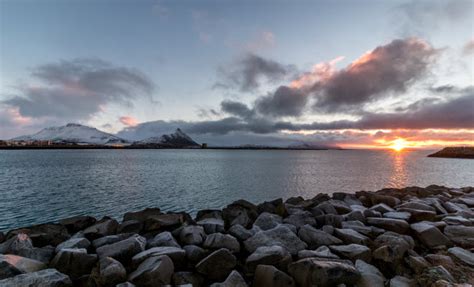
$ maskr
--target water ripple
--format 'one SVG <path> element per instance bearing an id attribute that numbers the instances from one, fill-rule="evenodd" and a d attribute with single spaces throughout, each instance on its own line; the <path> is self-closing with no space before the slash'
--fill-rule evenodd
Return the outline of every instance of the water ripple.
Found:
<path id="1" fill-rule="evenodd" d="M 127 211 L 138 210 L 148 207 L 159 207 L 165 210 L 185 210 L 194 214 L 201 208 L 220 208 L 233 201 L 242 198 L 256 203 L 281 197 L 286 198 L 299 195 L 309 198 L 320 192 L 354 192 L 360 190 L 375 190 L 385 187 L 438 184 L 456 187 L 474 184 L 474 160 L 427 158 L 427 151 L 398 153 L 383 151 L 242 151 L 210 150 L 52 150 L 37 151 L 0 151 L 0 230 L 57 220 L 69 216 L 89 214 L 98 217 L 107 215 L 119 218 Z"/>

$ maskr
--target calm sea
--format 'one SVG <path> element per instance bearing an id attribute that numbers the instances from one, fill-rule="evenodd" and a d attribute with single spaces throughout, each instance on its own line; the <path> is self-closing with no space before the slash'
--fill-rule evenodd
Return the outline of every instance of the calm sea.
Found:
<path id="1" fill-rule="evenodd" d="M 436 184 L 454 187 L 474 186 L 474 160 L 456 159 L 426 158 L 430 151 L 407 151 L 403 152 L 347 150 L 341 151 L 275 151 L 225 150 L 13 150 L 0 152 L 0 230 L 52 221 L 75 215 L 112 216 L 119 218 L 127 211 L 138 210 L 148 207 L 159 207 L 164 210 L 187 211 L 192 213 L 205 208 L 221 208 L 235 200 L 243 198 L 256 203 L 281 197 L 301 196 L 309 198 L 318 193 L 353 192 L 360 190 L 375 190 L 385 187 L 424 186 Z"/>

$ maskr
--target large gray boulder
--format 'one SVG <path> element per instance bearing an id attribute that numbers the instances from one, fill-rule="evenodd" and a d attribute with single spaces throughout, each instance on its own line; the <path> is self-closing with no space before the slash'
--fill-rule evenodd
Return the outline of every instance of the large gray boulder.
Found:
<path id="1" fill-rule="evenodd" d="M 215 281 L 220 281 L 225 279 L 235 267 L 237 263 L 237 259 L 228 249 L 223 248 L 215 251 L 200 261 L 195 267 L 197 271 L 205 276 L 205 277 Z"/>
<path id="2" fill-rule="evenodd" d="M 340 245 L 330 246 L 330 250 L 334 252 L 336 254 L 342 257 L 349 259 L 353 261 L 360 260 L 362 260 L 366 262 L 370 262 L 371 258 L 371 249 L 364 245 L 354 244 L 350 244 L 348 245 Z"/>
<path id="3" fill-rule="evenodd" d="M 349 244 L 356 244 L 367 245 L 370 243 L 370 239 L 367 236 L 363 235 L 356 231 L 352 229 L 342 229 L 336 228 L 334 231 L 334 235 L 342 240 L 344 243 Z"/>
<path id="4" fill-rule="evenodd" d="M 408 232 L 410 227 L 408 223 L 404 220 L 400 219 L 386 218 L 369 217 L 366 222 L 370 225 L 390 231 L 392 231 L 400 234 L 404 234 Z"/>
<path id="5" fill-rule="evenodd" d="M 146 244 L 146 239 L 138 235 L 134 235 L 126 239 L 112 244 L 106 245 L 99 247 L 96 251 L 99 257 L 102 258 L 107 257 L 111 257 L 119 261 L 124 264 L 126 264 L 130 261 L 132 257 L 146 249 L 145 248 Z"/>
<path id="6" fill-rule="evenodd" d="M 358 270 L 361 275 L 359 280 L 357 281 L 356 285 L 359 287 L 384 287 L 384 283 L 385 279 L 384 275 L 374 266 L 369 264 L 362 260 L 357 260 L 355 264 L 356 269 Z"/>
<path id="7" fill-rule="evenodd" d="M 383 214 L 389 212 L 393 212 L 394 210 L 394 209 L 383 203 L 379 203 L 369 208 L 369 210 L 374 210 L 379 212 Z"/>
<path id="8" fill-rule="evenodd" d="M 88 216 L 76 216 L 68 218 L 59 221 L 59 224 L 64 225 L 70 234 L 75 233 L 88 227 L 96 223 L 96 219 L 94 217 Z"/>
<path id="9" fill-rule="evenodd" d="M 292 255 L 296 255 L 299 251 L 305 249 L 307 246 L 307 244 L 300 240 L 288 227 L 281 225 L 269 230 L 257 232 L 255 235 L 248 239 L 244 243 L 245 247 L 248 252 L 253 253 L 258 247 L 263 246 L 271 246 L 276 245 L 281 246 L 287 249 Z"/>
<path id="10" fill-rule="evenodd" d="M 90 274 L 92 269 L 95 265 L 97 261 L 97 254 L 87 254 L 87 249 L 62 249 L 56 255 L 51 262 L 50 266 L 67 275 L 74 279 L 78 278 L 86 274 Z"/>
<path id="11" fill-rule="evenodd" d="M 209 249 L 216 249 L 225 248 L 229 250 L 234 253 L 236 253 L 240 252 L 240 244 L 236 238 L 231 235 L 227 234 L 218 233 L 214 233 L 207 236 L 204 242 L 203 247 Z"/>
<path id="12" fill-rule="evenodd" d="M 335 207 L 331 204 L 326 201 L 315 206 L 315 208 L 319 209 L 325 214 L 338 214 L 338 213 Z"/>
<path id="13" fill-rule="evenodd" d="M 198 225 L 203 227 L 206 233 L 206 234 L 210 234 L 220 232 L 224 232 L 225 230 L 225 224 L 223 219 L 217 218 L 206 218 L 202 219 L 197 222 Z"/>
<path id="14" fill-rule="evenodd" d="M 24 233 L 19 233 L 14 236 L 0 245 L 0 254 L 12 254 L 28 258 L 39 261 L 48 264 L 54 254 L 54 247 L 50 246 L 46 246 L 41 248 L 34 247 L 32 241 L 28 235 Z"/>
<path id="15" fill-rule="evenodd" d="M 315 249 L 321 246 L 342 244 L 343 242 L 339 239 L 324 231 L 315 228 L 309 225 L 304 225 L 299 229 L 298 234 L 299 238 L 307 244 L 310 249 Z"/>
<path id="16" fill-rule="evenodd" d="M 430 211 L 436 212 L 435 208 L 423 202 L 417 201 L 408 201 L 397 206 L 397 209 L 401 209 L 404 208 L 421 210 Z"/>
<path id="17" fill-rule="evenodd" d="M 451 226 L 446 226 L 444 230 L 444 234 L 452 241 L 457 245 L 458 245 L 465 248 L 474 248 L 474 226 L 461 226 L 449 225 Z"/>
<path id="18" fill-rule="evenodd" d="M 174 266 L 172 261 L 169 257 L 165 255 L 166 256 L 154 256 L 147 259 L 140 264 L 137 269 L 130 274 L 128 278 L 129 281 L 134 284 L 141 287 L 152 287 L 166 285 L 171 283 L 171 278 L 174 272 Z"/>
<path id="19" fill-rule="evenodd" d="M 347 214 L 351 212 L 352 210 L 349 204 L 341 200 L 333 199 L 329 199 L 331 200 L 325 201 L 329 204 L 333 206 L 336 210 L 338 214 Z"/>
<path id="20" fill-rule="evenodd" d="M 35 260 L 27 258 L 9 254 L 5 255 L 0 254 L 0 279 L 4 279 L 10 277 L 23 273 L 27 273 L 34 272 L 47 268 L 47 265 L 42 262 Z"/>
<path id="21" fill-rule="evenodd" d="M 470 220 L 461 216 L 456 216 L 452 215 L 454 216 L 446 216 L 442 219 L 446 224 L 451 225 L 459 225 L 472 226 L 473 224 L 474 223 Z"/>
<path id="22" fill-rule="evenodd" d="M 91 276 L 97 286 L 104 287 L 111 287 L 116 285 L 127 280 L 127 274 L 126 270 L 122 264 L 118 261 L 110 257 L 100 258 L 99 264 L 93 269 Z"/>
<path id="23" fill-rule="evenodd" d="M 412 287 L 416 286 L 415 281 L 415 280 L 402 276 L 398 275 L 390 279 L 389 286 L 390 287 Z"/>
<path id="24" fill-rule="evenodd" d="M 237 224 L 229 228 L 228 233 L 236 238 L 240 241 L 244 241 L 248 239 L 254 235 L 257 231 L 254 229 L 257 229 L 254 224 L 254 228 L 252 229 L 247 229 L 241 225 Z"/>
<path id="25" fill-rule="evenodd" d="M 326 214 L 322 215 L 316 216 L 316 220 L 318 224 L 318 226 L 325 225 L 330 225 L 336 227 L 341 227 L 341 225 L 344 220 L 344 216 L 336 214 Z"/>
<path id="26" fill-rule="evenodd" d="M 104 218 L 99 221 L 93 225 L 87 228 L 83 231 L 84 236 L 88 239 L 90 240 L 94 240 L 104 236 L 111 235 L 115 234 L 118 226 L 118 222 L 114 219 L 108 218 Z"/>
<path id="27" fill-rule="evenodd" d="M 400 261 L 404 256 L 407 251 L 414 248 L 414 242 L 412 238 L 408 236 L 403 236 L 393 232 L 387 232 L 375 238 L 374 245 L 375 249 L 372 253 L 373 258 L 385 262 L 390 263 L 394 263 Z"/>
<path id="28" fill-rule="evenodd" d="M 282 223 L 283 220 L 281 216 L 274 214 L 266 212 L 263 212 L 258 216 L 253 225 L 258 227 L 262 230 L 268 230 L 273 228 L 277 226 Z"/>
<path id="29" fill-rule="evenodd" d="M 169 214 L 152 215 L 148 216 L 144 223 L 144 231 L 150 231 L 165 230 L 174 229 L 180 226 L 184 223 L 185 219 L 184 215 L 180 213 L 167 213 Z"/>
<path id="30" fill-rule="evenodd" d="M 56 246 L 55 252 L 58 253 L 61 249 L 65 249 L 82 248 L 87 249 L 90 245 L 91 244 L 89 240 L 85 238 L 72 238 L 70 239 L 69 239 Z"/>
<path id="31" fill-rule="evenodd" d="M 398 211 L 404 212 L 408 212 L 411 214 L 410 219 L 412 222 L 427 221 L 433 221 L 436 219 L 436 215 L 437 215 L 435 211 L 430 211 L 417 209 L 403 208 L 399 208 Z"/>
<path id="32" fill-rule="evenodd" d="M 392 211 L 394 212 L 388 212 L 383 214 L 383 217 L 395 219 L 406 220 L 404 221 L 409 221 L 411 217 L 411 214 L 408 212 L 396 211 Z"/>
<path id="33" fill-rule="evenodd" d="M 279 270 L 273 266 L 267 265 L 258 265 L 255 271 L 254 280 L 254 286 L 277 287 L 291 287 L 295 286 L 293 278 L 288 275 L 280 270 Z"/>
<path id="34" fill-rule="evenodd" d="M 370 238 L 373 238 L 385 232 L 385 230 L 383 229 L 372 226 L 367 226 L 362 222 L 357 220 L 354 220 L 350 221 L 345 221 L 341 223 L 342 229 L 351 229 L 358 232 L 359 233 Z"/>
<path id="35" fill-rule="evenodd" d="M 243 278 L 238 272 L 234 270 L 234 271 L 231 272 L 224 282 L 211 284 L 210 286 L 213 287 L 245 287 L 249 286 L 247 284 Z"/>
<path id="36" fill-rule="evenodd" d="M 451 242 L 439 229 L 432 225 L 428 224 L 424 222 L 415 223 L 410 225 L 413 232 L 421 242 L 429 248 L 434 248 L 440 246 L 447 246 L 451 244 Z"/>
<path id="37" fill-rule="evenodd" d="M 121 233 L 123 234 L 111 235 L 106 236 L 93 240 L 92 242 L 92 246 L 96 249 L 102 246 L 112 244 L 126 239 L 134 235 L 135 234 L 129 233 Z"/>
<path id="38" fill-rule="evenodd" d="M 222 211 L 222 217 L 225 221 L 227 226 L 232 226 L 236 224 L 239 224 L 249 229 L 257 217 L 258 213 L 257 206 L 245 200 L 241 200 L 236 201 L 225 207 Z"/>
<path id="39" fill-rule="evenodd" d="M 169 257 L 173 261 L 174 265 L 180 265 L 184 263 L 186 255 L 186 253 L 183 249 L 175 247 L 167 246 L 163 246 L 159 247 L 155 247 L 141 252 L 132 257 L 132 266 L 137 266 L 150 257 L 165 256 Z"/>
<path id="40" fill-rule="evenodd" d="M 314 250 L 302 250 L 298 252 L 298 259 L 302 259 L 310 257 L 314 257 L 329 258 L 339 259 L 339 257 L 331 252 L 331 250 L 326 246 L 321 246 Z"/>
<path id="41" fill-rule="evenodd" d="M 194 286 L 198 287 L 203 286 L 204 278 L 201 274 L 195 272 L 185 271 L 178 271 L 180 272 L 175 272 L 172 277 L 172 283 L 176 286 Z"/>
<path id="42" fill-rule="evenodd" d="M 120 224 L 117 229 L 117 233 L 139 233 L 142 231 L 144 223 L 137 220 L 127 220 L 129 221 L 125 221 Z"/>
<path id="43" fill-rule="evenodd" d="M 288 270 L 296 282 L 298 284 L 303 287 L 318 286 L 335 286 L 340 284 L 353 285 L 360 279 L 360 272 L 351 264 L 333 259 L 309 258 L 305 259 L 302 259 L 289 265 Z"/>
<path id="44" fill-rule="evenodd" d="M 71 279 L 66 275 L 59 272 L 55 269 L 45 269 L 39 271 L 18 275 L 14 277 L 8 278 L 0 281 L 0 286 L 11 287 L 17 286 L 26 287 L 68 287 L 72 286 Z"/>
<path id="45" fill-rule="evenodd" d="M 282 270 L 286 270 L 288 265 L 292 260 L 291 254 L 284 248 L 280 246 L 261 246 L 246 259 L 246 268 L 248 273 L 253 274 L 257 266 L 261 264 L 266 265 L 271 265 L 276 267 Z"/>
<path id="46" fill-rule="evenodd" d="M 192 264 L 194 264 L 200 261 L 205 257 L 208 255 L 207 251 L 200 247 L 195 245 L 187 245 L 183 247 L 183 249 L 186 254 L 186 260 Z"/>
<path id="47" fill-rule="evenodd" d="M 206 234 L 203 227 L 202 226 L 190 225 L 191 226 L 186 226 L 182 228 L 180 232 L 179 237 L 180 242 L 184 245 L 201 245 L 204 241 L 206 237 Z"/>
<path id="48" fill-rule="evenodd" d="M 123 219 L 124 223 L 126 221 L 135 220 L 140 222 L 144 222 L 148 217 L 162 214 L 161 210 L 158 208 L 147 208 L 145 209 L 140 211 L 132 212 L 128 212 L 124 214 Z"/>
<path id="49" fill-rule="evenodd" d="M 182 248 L 181 247 L 177 242 L 173 236 L 169 231 L 165 231 L 158 234 L 152 239 L 147 242 L 147 248 L 157 247 L 162 246 L 169 246 L 173 247 Z"/>
<path id="50" fill-rule="evenodd" d="M 307 211 L 299 211 L 301 212 L 297 212 L 290 215 L 284 219 L 283 218 L 283 223 L 285 223 L 293 225 L 299 228 L 307 224 L 310 225 L 316 225 L 316 221 L 312 213 Z"/>
<path id="51" fill-rule="evenodd" d="M 448 249 L 448 253 L 452 255 L 464 263 L 473 267 L 474 267 L 474 253 L 459 247 L 453 247 Z"/>

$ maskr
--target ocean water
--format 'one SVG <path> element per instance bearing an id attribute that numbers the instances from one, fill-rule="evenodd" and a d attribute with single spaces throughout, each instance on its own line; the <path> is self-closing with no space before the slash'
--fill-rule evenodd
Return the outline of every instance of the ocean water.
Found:
<path id="1" fill-rule="evenodd" d="M 424 186 L 435 184 L 453 187 L 474 186 L 474 160 L 433 158 L 426 157 L 431 151 L 402 151 L 331 150 L 326 151 L 239 150 L 2 150 L 0 154 L 0 230 L 8 230 L 12 228 L 53 221 L 75 215 L 112 216 L 120 219 L 125 212 L 151 207 L 159 207 L 164 210 L 195 212 L 205 208 L 221 208 L 235 200 L 242 198 L 257 203 L 267 200 L 297 196 L 312 197 L 318 193 L 351 192 L 362 190 L 377 190 L 385 187 Z"/>

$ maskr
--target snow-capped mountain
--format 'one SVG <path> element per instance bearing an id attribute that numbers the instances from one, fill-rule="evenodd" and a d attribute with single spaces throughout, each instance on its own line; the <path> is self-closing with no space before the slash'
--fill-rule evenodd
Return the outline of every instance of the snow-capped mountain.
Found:
<path id="1" fill-rule="evenodd" d="M 169 146 L 184 147 L 201 146 L 197 143 L 190 137 L 180 129 L 178 128 L 175 132 L 171 134 L 167 134 L 157 137 L 151 137 L 137 142 L 134 144 L 156 144 L 158 145 Z"/>
<path id="2" fill-rule="evenodd" d="M 33 135 L 23 136 L 11 139 L 17 141 L 45 141 L 62 142 L 75 143 L 98 144 L 102 145 L 105 144 L 127 143 L 127 141 L 111 134 L 99 130 L 95 128 L 73 123 L 66 124 L 68 125 L 57 127 L 52 127 L 46 128 Z"/>

